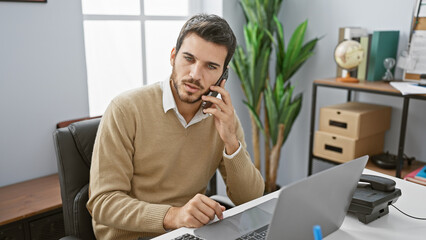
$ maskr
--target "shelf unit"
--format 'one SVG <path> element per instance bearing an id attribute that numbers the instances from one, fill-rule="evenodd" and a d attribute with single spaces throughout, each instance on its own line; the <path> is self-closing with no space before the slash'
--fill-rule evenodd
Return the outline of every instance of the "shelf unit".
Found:
<path id="1" fill-rule="evenodd" d="M 399 142 L 398 144 L 397 165 L 396 170 L 387 170 L 379 168 L 370 163 L 366 166 L 370 169 L 392 175 L 392 172 L 395 172 L 395 176 L 401 178 L 401 173 L 405 174 L 413 170 L 422 165 L 422 163 L 416 161 L 410 166 L 403 168 L 404 161 L 403 160 L 405 138 L 409 104 L 410 99 L 426 100 L 426 95 L 403 95 L 397 90 L 392 87 L 388 82 L 380 81 L 373 81 L 375 82 L 366 81 L 355 83 L 349 83 L 337 82 L 335 78 L 328 79 L 321 79 L 313 81 L 311 113 L 309 152 L 308 175 L 312 174 L 313 158 L 320 160 L 336 164 L 338 163 L 322 158 L 313 155 L 313 145 L 315 126 L 316 105 L 317 91 L 318 87 L 342 89 L 343 90 L 347 90 L 347 101 L 351 101 L 352 97 L 352 92 L 364 92 L 374 94 L 386 95 L 403 98 L 403 100 Z"/>

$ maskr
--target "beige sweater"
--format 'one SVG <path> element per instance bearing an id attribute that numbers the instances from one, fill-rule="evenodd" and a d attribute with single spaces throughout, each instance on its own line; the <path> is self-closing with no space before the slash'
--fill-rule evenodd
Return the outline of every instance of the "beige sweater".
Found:
<path id="1" fill-rule="evenodd" d="M 163 218 L 171 206 L 182 206 L 198 193 L 205 193 L 207 184 L 218 167 L 226 183 L 228 196 L 237 205 L 259 197 L 263 194 L 264 182 L 261 175 L 252 163 L 245 144 L 243 130 L 237 117 L 237 135 L 242 145 L 241 151 L 231 159 L 223 157 L 224 145 L 215 127 L 213 115 L 185 129 L 178 120 L 174 111 L 164 112 L 162 105 L 162 91 L 159 83 L 124 93 L 113 100 L 103 116 L 97 135 L 93 152 L 90 176 L 90 192 L 87 206 L 92 215 L 94 232 L 98 239 L 135 239 L 139 237 L 154 236 L 164 233 Z"/>

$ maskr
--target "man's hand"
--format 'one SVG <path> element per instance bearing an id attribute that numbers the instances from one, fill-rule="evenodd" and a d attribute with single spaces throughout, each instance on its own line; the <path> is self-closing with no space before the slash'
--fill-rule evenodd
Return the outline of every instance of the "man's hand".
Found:
<path id="1" fill-rule="evenodd" d="M 225 209 L 225 207 L 220 205 L 220 204 L 206 196 L 201 194 L 198 194 L 182 207 L 171 207 L 168 211 L 163 221 L 164 228 L 168 230 L 171 229 L 176 229 L 182 227 L 198 228 L 206 224 L 210 221 L 213 220 L 215 215 L 220 219 L 223 219 L 223 215 L 222 213 Z"/>
<path id="2" fill-rule="evenodd" d="M 239 143 L 236 135 L 236 131 L 234 109 L 230 96 L 229 92 L 225 90 L 224 86 L 227 80 L 221 82 L 221 86 L 211 86 L 210 89 L 211 91 L 215 91 L 221 94 L 222 99 L 210 96 L 202 96 L 202 101 L 208 101 L 213 103 L 212 107 L 205 109 L 204 113 L 208 113 L 214 115 L 216 128 L 221 138 L 224 142 L 225 146 L 225 150 L 228 155 L 232 155 L 239 147 Z"/>

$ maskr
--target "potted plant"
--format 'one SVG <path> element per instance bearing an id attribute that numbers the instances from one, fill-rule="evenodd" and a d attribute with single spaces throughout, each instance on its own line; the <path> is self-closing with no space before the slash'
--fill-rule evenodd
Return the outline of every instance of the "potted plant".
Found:
<path id="1" fill-rule="evenodd" d="M 302 104 L 302 94 L 293 95 L 294 85 L 292 77 L 313 53 L 318 38 L 313 39 L 304 44 L 304 37 L 307 26 L 307 20 L 300 24 L 293 33 L 286 48 L 283 28 L 277 17 L 282 0 L 240 0 L 246 19 L 247 23 L 244 27 L 245 49 L 241 46 L 237 46 L 231 66 L 238 76 L 246 99 L 245 104 L 249 110 L 251 119 L 254 156 L 254 164 L 261 171 L 260 156 L 259 131 L 264 135 L 264 147 L 266 192 L 273 192 L 276 188 L 277 174 L 282 147 L 285 142 L 294 122 L 299 114 Z M 275 61 L 275 71 L 274 75 L 269 74 L 271 60 Z M 271 51 L 275 49 L 276 59 L 271 58 Z M 263 119 L 260 115 L 263 102 Z"/>

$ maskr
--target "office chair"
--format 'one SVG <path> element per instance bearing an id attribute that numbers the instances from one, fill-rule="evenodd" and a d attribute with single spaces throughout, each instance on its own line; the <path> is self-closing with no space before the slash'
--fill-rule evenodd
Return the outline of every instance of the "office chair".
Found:
<path id="1" fill-rule="evenodd" d="M 65 230 L 67 236 L 60 240 L 84 239 L 86 240 L 95 239 L 92 227 L 91 216 L 87 210 L 86 205 L 88 198 L 89 176 L 93 147 L 100 120 L 99 118 L 73 122 L 68 126 L 57 129 L 54 133 L 54 140 L 56 152 L 61 192 Z M 232 202 L 227 198 L 222 196 L 216 195 L 216 173 L 212 178 L 207 188 L 206 195 L 217 201 L 228 209 L 234 206 Z"/>
<path id="2" fill-rule="evenodd" d="M 54 140 L 56 152 L 61 192 L 63 212 L 65 228 L 65 233 L 70 236 L 61 239 L 68 239 L 96 239 L 94 235 L 92 227 L 91 216 L 86 208 L 86 204 L 88 200 L 88 196 L 89 178 L 91 159 L 94 143 L 98 127 L 100 122 L 100 118 L 71 123 L 68 127 L 58 128 L 54 133 Z"/>

